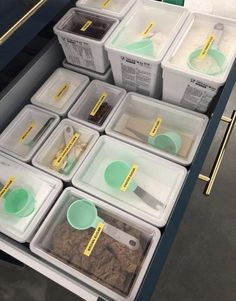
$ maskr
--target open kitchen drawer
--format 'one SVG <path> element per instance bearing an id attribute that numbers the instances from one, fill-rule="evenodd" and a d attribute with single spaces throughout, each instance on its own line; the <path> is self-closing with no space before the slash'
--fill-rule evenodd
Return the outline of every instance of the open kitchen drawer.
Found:
<path id="1" fill-rule="evenodd" d="M 152 294 L 178 229 L 180 223 L 201 170 L 204 161 L 209 149 L 222 116 L 226 105 L 236 80 L 236 65 L 235 63 L 226 84 L 219 92 L 216 98 L 215 105 L 211 109 L 210 120 L 196 155 L 190 168 L 184 185 L 167 224 L 162 230 L 162 237 L 143 281 L 135 301 L 146 301 L 150 300 Z M 0 100 L 0 132 L 23 106 L 29 102 L 30 98 L 33 94 L 47 78 L 52 71 L 62 63 L 63 57 L 62 51 L 56 41 L 52 41 L 30 64 L 18 76 L 2 93 Z M 71 291 L 85 300 L 91 301 L 96 300 L 105 300 L 104 298 L 74 278 L 65 274 L 31 253 L 27 245 L 22 245 L 0 234 L 0 249 L 10 255 Z M 233 118 L 224 118 L 224 121 L 229 123 L 228 131 L 221 148 L 220 157 L 219 161 L 222 160 L 227 140 L 235 122 L 235 113 Z M 210 178 L 201 176 L 201 178 L 206 180 L 210 186 L 212 182 Z M 217 161 L 216 170 L 211 174 L 213 181 L 219 165 Z"/>

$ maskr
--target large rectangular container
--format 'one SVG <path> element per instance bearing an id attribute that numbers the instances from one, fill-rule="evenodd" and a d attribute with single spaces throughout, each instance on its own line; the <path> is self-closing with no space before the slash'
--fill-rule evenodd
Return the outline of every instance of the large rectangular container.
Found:
<path id="1" fill-rule="evenodd" d="M 163 227 L 166 223 L 175 204 L 176 200 L 184 182 L 187 171 L 184 167 L 176 164 L 140 149 L 110 137 L 102 136 L 95 145 L 93 149 L 82 164 L 72 180 L 74 186 L 89 193 L 156 226 Z"/>
<path id="2" fill-rule="evenodd" d="M 188 19 L 178 36 L 178 37 L 168 52 L 162 63 L 163 71 L 163 100 L 189 109 L 201 112 L 206 112 L 214 99 L 219 89 L 225 83 L 235 59 L 236 55 L 236 20 L 203 14 L 197 13 L 193 13 Z M 218 30 L 214 30 L 215 25 Z"/>
<path id="3" fill-rule="evenodd" d="M 107 299 L 111 300 L 128 301 L 134 300 L 150 263 L 160 237 L 160 231 L 156 228 L 83 192 L 72 188 L 67 188 L 58 200 L 31 243 L 30 247 L 32 251 L 44 259 L 96 290 Z M 83 230 L 74 229 L 71 225 L 71 219 L 67 219 L 72 206 L 75 219 L 80 213 L 76 207 L 80 208 L 81 204 L 92 211 L 101 218 L 96 230 L 91 227 Z M 91 254 L 84 253 L 90 243 L 92 237 L 104 224 L 105 226 L 99 237 L 95 241 Z M 132 248 L 131 242 L 136 244 Z"/>
<path id="4" fill-rule="evenodd" d="M 162 84 L 162 75 L 161 62 L 187 17 L 189 13 L 185 8 L 150 0 L 139 0 L 135 6 L 117 28 L 106 43 L 105 46 L 107 50 L 113 73 L 114 78 L 116 85 L 124 88 L 128 91 L 132 91 L 158 98 L 161 96 Z"/>
<path id="5" fill-rule="evenodd" d="M 130 91 L 125 98 L 106 128 L 106 133 L 109 135 L 139 147 L 170 160 L 183 165 L 190 165 L 195 155 L 203 135 L 208 122 L 208 117 L 202 114 L 194 112 L 153 99 Z"/>
<path id="6" fill-rule="evenodd" d="M 57 179 L 7 155 L 0 152 L 0 227 L 0 231 L 8 236 L 21 243 L 29 241 L 55 200 L 62 188 L 62 182 L 58 179 Z"/>
<path id="7" fill-rule="evenodd" d="M 32 105 L 26 105 L 5 129 L 0 136 L 0 150 L 12 156 L 25 162 L 29 162 L 33 156 L 59 122 L 60 120 L 59 116 L 54 113 L 45 110 Z"/>
<path id="8" fill-rule="evenodd" d="M 69 63 L 95 71 L 103 74 L 107 69 L 109 65 L 108 57 L 104 45 L 106 41 L 119 23 L 118 19 L 76 8 L 71 8 L 65 15 L 54 27 L 54 31 L 64 51 L 66 58 Z"/>

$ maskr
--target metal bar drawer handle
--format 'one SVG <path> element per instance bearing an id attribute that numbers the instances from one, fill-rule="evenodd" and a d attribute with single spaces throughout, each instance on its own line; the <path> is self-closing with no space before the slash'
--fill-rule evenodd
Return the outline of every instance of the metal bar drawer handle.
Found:
<path id="1" fill-rule="evenodd" d="M 218 173 L 226 150 L 226 148 L 232 133 L 236 122 L 236 111 L 234 111 L 231 117 L 231 118 L 224 116 L 222 116 L 221 121 L 228 123 L 228 126 L 222 142 L 220 148 L 213 166 L 213 168 L 209 177 L 201 174 L 199 175 L 199 179 L 203 181 L 207 182 L 206 188 L 205 191 L 205 195 L 209 196 L 211 192 Z"/>
<path id="2" fill-rule="evenodd" d="M 28 18 L 38 11 L 38 9 L 48 0 L 41 0 L 33 7 L 21 18 L 11 27 L 1 36 L 0 37 L 0 46 L 18 29 Z"/>

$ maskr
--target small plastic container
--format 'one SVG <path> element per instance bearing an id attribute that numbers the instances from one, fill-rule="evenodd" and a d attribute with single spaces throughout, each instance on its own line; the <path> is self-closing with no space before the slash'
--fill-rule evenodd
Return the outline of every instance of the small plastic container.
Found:
<path id="1" fill-rule="evenodd" d="M 212 102 L 220 87 L 224 85 L 234 62 L 236 55 L 236 20 L 203 14 L 197 13 L 193 13 L 188 19 L 178 36 L 176 40 L 168 52 L 162 63 L 163 71 L 163 100 L 189 109 L 201 112 L 206 112 Z M 213 58 L 213 52 L 218 54 L 215 58 L 217 60 L 223 57 L 223 61 L 219 60 L 219 72 L 213 72 L 214 62 L 208 60 Z M 195 61 L 202 70 L 193 68 L 190 60 L 198 53 Z M 222 31 L 220 39 L 214 32 L 214 27 L 219 27 L 219 23 L 222 28 Z M 213 35 L 213 45 L 211 40 Z M 205 57 L 203 50 L 205 47 Z M 212 50 L 217 48 L 217 52 Z M 212 45 L 208 49 L 208 45 Z"/>
<path id="2" fill-rule="evenodd" d="M 122 101 L 126 94 L 126 91 L 123 89 L 109 84 L 101 81 L 93 80 L 69 112 L 68 117 L 73 120 L 88 126 L 100 132 L 104 132 L 106 126 L 114 113 Z"/>
<path id="3" fill-rule="evenodd" d="M 0 152 L 0 222 L 0 232 L 1 232 L 19 242 L 23 243 L 29 241 L 47 212 L 62 189 L 62 183 L 61 181 L 11 157 Z"/>
<path id="4" fill-rule="evenodd" d="M 38 231 L 30 245 L 32 252 L 91 287 L 97 290 L 109 299 L 123 301 L 133 301 L 135 298 L 152 258 L 160 238 L 160 231 L 156 228 L 148 224 L 85 193 L 72 188 L 67 188 L 63 193 Z M 73 227 L 68 221 L 68 214 L 71 210 L 73 205 L 75 210 L 78 203 L 83 203 L 83 209 L 94 213 L 92 220 L 97 217 L 100 223 L 91 226 L 87 228 L 89 225 L 82 230 Z M 98 232 L 98 237 L 92 245 L 90 243 L 92 236 Z M 73 212 L 73 219 L 82 214 L 79 210 Z M 131 241 L 136 243 L 134 248 L 131 247 L 126 243 Z M 88 255 L 88 250 L 91 246 L 91 250 Z"/>
<path id="5" fill-rule="evenodd" d="M 86 157 L 89 152 L 99 137 L 99 133 L 96 131 L 68 119 L 64 119 L 58 126 L 46 141 L 37 153 L 33 159 L 32 162 L 33 165 L 57 177 L 66 182 L 70 182 L 73 176 L 80 165 Z"/>
<path id="6" fill-rule="evenodd" d="M 89 83 L 89 79 L 87 76 L 68 70 L 64 68 L 57 68 L 48 79 L 34 95 L 31 99 L 31 102 L 35 105 L 49 110 L 56 113 L 61 116 L 65 116 L 71 107 L 81 94 Z"/>
<path id="7" fill-rule="evenodd" d="M 101 136 L 98 141 L 86 159 L 80 167 L 72 180 L 73 185 L 78 188 L 88 192 L 95 196 L 156 226 L 163 227 L 166 223 L 180 191 L 184 181 L 187 172 L 185 168 L 181 166 L 120 141 L 106 136 Z"/>
<path id="8" fill-rule="evenodd" d="M 167 105 L 163 102 L 134 93 L 130 92 L 125 98 L 106 128 L 106 133 L 109 135 L 139 147 L 173 161 L 182 165 L 190 165 L 194 157 L 208 122 L 208 117 L 202 114 L 194 112 L 172 105 Z"/>
<path id="9" fill-rule="evenodd" d="M 119 23 L 118 19 L 113 18 L 76 8 L 71 8 L 66 14 L 54 27 L 54 31 L 64 51 L 68 63 L 75 65 L 101 73 L 104 73 L 107 69 L 109 65 L 108 57 L 104 47 L 105 42 Z"/>
<path id="10" fill-rule="evenodd" d="M 0 150 L 12 156 L 25 162 L 29 162 L 33 156 L 59 122 L 60 120 L 59 116 L 55 114 L 32 105 L 26 105 L 13 120 L 2 133 L 0 136 Z"/>
<path id="11" fill-rule="evenodd" d="M 137 0 L 80 0 L 75 3 L 78 8 L 82 8 L 91 11 L 120 19 L 120 20 L 124 18 L 131 8 L 133 7 Z"/>
<path id="12" fill-rule="evenodd" d="M 140 0 L 116 29 L 105 45 L 110 60 L 114 78 L 116 85 L 124 88 L 128 91 L 132 91 L 158 98 L 161 96 L 162 84 L 162 75 L 161 62 L 187 17 L 189 13 L 186 9 L 182 7 L 151 0 Z"/>
<path id="13" fill-rule="evenodd" d="M 108 67 L 107 71 L 104 73 L 100 73 L 93 71 L 80 67 L 69 64 L 66 59 L 63 62 L 63 66 L 68 69 L 71 70 L 72 70 L 81 74 L 87 75 L 90 79 L 91 80 L 98 80 L 112 84 L 114 84 L 114 80 L 112 71 L 110 67 Z"/>

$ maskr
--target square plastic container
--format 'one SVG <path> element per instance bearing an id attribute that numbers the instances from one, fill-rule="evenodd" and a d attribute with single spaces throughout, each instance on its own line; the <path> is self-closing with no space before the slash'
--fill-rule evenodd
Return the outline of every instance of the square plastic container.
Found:
<path id="1" fill-rule="evenodd" d="M 119 19 L 123 19 L 136 2 L 138 0 L 80 0 L 76 2 L 76 6 L 80 8 L 82 8 L 109 16 L 111 16 Z"/>
<path id="2" fill-rule="evenodd" d="M 105 73 L 100 73 L 93 71 L 80 67 L 69 64 L 66 59 L 63 62 L 63 66 L 68 69 L 71 70 L 72 70 L 81 74 L 87 75 L 90 79 L 90 80 L 94 80 L 94 79 L 98 80 L 112 84 L 114 84 L 114 80 L 111 68 L 109 66 Z"/>
<path id="3" fill-rule="evenodd" d="M 172 105 L 167 105 L 160 101 L 130 92 L 127 95 L 106 128 L 106 133 L 109 135 L 142 148 L 146 150 L 183 165 L 188 165 L 192 162 L 208 122 L 208 117 L 202 114 L 194 112 Z"/>
<path id="4" fill-rule="evenodd" d="M 7 155 L 0 152 L 0 222 L 0 232 L 1 232 L 19 242 L 23 243 L 29 241 L 49 209 L 62 189 L 62 182 L 59 180 L 38 170 Z"/>
<path id="5" fill-rule="evenodd" d="M 48 79 L 34 95 L 31 99 L 31 102 L 35 105 L 49 110 L 56 113 L 61 116 L 65 116 L 73 104 L 76 100 L 82 93 L 86 87 L 89 83 L 89 79 L 87 76 L 73 72 L 64 68 L 57 68 Z"/>
<path id="6" fill-rule="evenodd" d="M 103 132 L 109 121 L 116 110 L 120 104 L 127 92 L 123 89 L 109 84 L 101 81 L 93 80 L 69 112 L 68 117 L 73 120 L 79 122 L 97 130 L 100 132 Z"/>
<path id="7" fill-rule="evenodd" d="M 57 177 L 66 182 L 71 181 L 72 177 L 91 149 L 99 137 L 99 133 L 96 131 L 79 124 L 68 119 L 64 119 L 58 126 L 40 149 L 32 160 L 32 164 L 37 167 Z"/>
<path id="8" fill-rule="evenodd" d="M 31 250 L 39 256 L 96 290 L 108 300 L 133 301 L 138 291 L 150 263 L 160 237 L 160 231 L 156 228 L 87 194 L 72 188 L 67 188 L 58 200 L 36 235 L 30 245 Z M 77 215 L 77 209 L 81 204 L 87 206 L 81 210 L 87 209 L 91 210 L 101 218 L 100 223 L 96 230 L 91 227 L 87 229 L 83 230 L 74 229 L 71 225 L 71 219 L 67 220 L 68 211 L 73 214 Z M 87 245 L 95 232 L 99 231 L 104 224 L 106 225 L 93 246 L 90 256 L 84 254 Z M 129 244 L 130 240 L 136 243 L 132 249 Z"/>
<path id="9" fill-rule="evenodd" d="M 162 63 L 163 71 L 163 100 L 170 102 L 183 107 L 201 112 L 206 112 L 214 97 L 217 93 L 219 89 L 225 83 L 236 56 L 236 20 L 196 13 L 194 13 L 188 19 Z M 216 49 L 215 44 L 218 39 L 213 30 L 216 25 L 223 30 L 215 31 L 219 33 L 223 32 Z M 207 48 L 211 45 L 212 37 L 215 38 L 212 45 L 207 52 Z M 200 56 L 202 51 L 203 56 Z"/>
<path id="10" fill-rule="evenodd" d="M 161 61 L 172 43 L 187 17 L 189 13 L 186 9 L 182 7 L 151 0 L 140 0 L 120 24 L 106 43 L 105 46 L 107 50 L 113 73 L 114 78 L 116 85 L 123 87 L 128 91 L 132 91 L 157 98 L 160 97 L 162 88 L 162 76 Z"/>
<path id="11" fill-rule="evenodd" d="M 72 64 L 98 72 L 103 73 L 107 70 L 109 63 L 108 57 L 104 47 L 105 42 L 119 23 L 118 19 L 113 18 L 76 8 L 71 8 L 66 14 L 54 27 L 54 31 L 64 51 L 67 61 Z"/>
<path id="12" fill-rule="evenodd" d="M 106 136 L 101 136 L 98 141 L 86 159 L 80 167 L 72 180 L 74 186 L 90 193 L 95 196 L 156 226 L 163 227 L 166 223 L 180 191 L 186 176 L 186 169 L 181 166 L 120 141 Z"/>
<path id="13" fill-rule="evenodd" d="M 59 122 L 60 120 L 59 116 L 55 114 L 32 105 L 26 105 L 12 121 L 2 133 L 0 136 L 0 150 L 12 156 L 25 162 L 29 162 L 32 158 L 41 145 L 46 139 Z"/>

